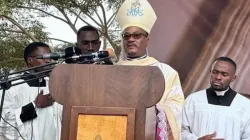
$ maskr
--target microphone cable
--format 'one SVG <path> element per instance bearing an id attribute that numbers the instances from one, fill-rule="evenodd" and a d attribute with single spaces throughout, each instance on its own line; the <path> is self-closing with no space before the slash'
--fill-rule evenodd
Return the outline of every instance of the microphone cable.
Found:
<path id="1" fill-rule="evenodd" d="M 18 128 L 8 122 L 1 116 L 1 119 L 5 122 L 16 130 L 21 138 L 24 140 L 25 140 L 18 129 Z"/>
<path id="2" fill-rule="evenodd" d="M 18 129 L 18 128 L 11 124 L 2 117 L 2 113 L 1 111 L 1 116 L 0 116 L 3 121 L 15 129 L 23 140 L 25 140 Z M 9 75 L 9 72 L 5 72 L 6 76 L 5 74 L 4 79 L 5 81 Z M 7 90 L 3 89 L 3 93 L 2 98 L 6 98 L 4 97 L 5 93 L 5 91 Z M 1 101 L 1 104 L 3 108 L 3 103 L 4 99 L 1 99 L 2 103 Z"/>
<path id="3" fill-rule="evenodd" d="M 39 78 L 41 79 L 37 79 L 39 80 L 38 84 L 37 97 L 38 97 L 39 96 L 40 86 L 41 81 L 42 83 L 42 78 Z M 33 139 L 33 120 L 35 119 L 32 119 L 31 122 L 31 140 Z M 38 99 L 39 98 L 36 98 L 35 101 L 35 108 L 34 106 L 35 109 L 33 113 L 32 117 L 34 117 L 35 113 L 37 110 L 37 106 L 36 106 Z"/>

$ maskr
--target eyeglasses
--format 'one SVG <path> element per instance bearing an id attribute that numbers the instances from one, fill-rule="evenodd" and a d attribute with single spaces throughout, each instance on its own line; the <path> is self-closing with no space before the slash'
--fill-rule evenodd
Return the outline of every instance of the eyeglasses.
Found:
<path id="1" fill-rule="evenodd" d="M 126 33 L 122 35 L 123 39 L 125 40 L 129 40 L 131 36 L 135 39 L 139 39 L 143 36 L 147 37 L 149 35 L 142 33 L 138 33 L 128 34 Z"/>
<path id="2" fill-rule="evenodd" d="M 41 59 L 37 58 L 38 56 L 42 56 L 42 54 L 40 55 L 30 55 L 26 56 L 29 57 L 39 60 L 43 60 L 51 62 L 55 61 L 49 58 L 45 58 Z"/>
<path id="3" fill-rule="evenodd" d="M 29 55 L 26 57 L 34 57 L 35 58 L 39 56 L 42 56 L 43 54 L 39 55 Z"/>
<path id="4" fill-rule="evenodd" d="M 81 41 L 81 45 L 89 45 L 91 43 L 93 45 L 99 45 L 100 43 L 100 41 L 98 40 L 94 40 L 90 41 L 86 40 L 82 40 L 84 41 Z"/>

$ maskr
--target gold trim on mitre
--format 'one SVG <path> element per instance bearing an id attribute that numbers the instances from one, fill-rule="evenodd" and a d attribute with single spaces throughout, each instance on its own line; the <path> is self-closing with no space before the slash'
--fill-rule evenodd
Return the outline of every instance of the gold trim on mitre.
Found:
<path id="1" fill-rule="evenodd" d="M 155 13 L 152 7 L 148 1 L 146 0 L 125 0 L 123 4 L 121 6 L 117 14 L 117 20 L 123 32 L 127 27 L 134 26 L 139 27 L 146 31 L 149 34 L 157 18 Z"/>

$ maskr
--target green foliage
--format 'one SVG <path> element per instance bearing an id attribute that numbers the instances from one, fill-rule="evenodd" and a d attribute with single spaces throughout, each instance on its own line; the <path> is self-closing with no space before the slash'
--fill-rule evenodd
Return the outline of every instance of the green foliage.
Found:
<path id="1" fill-rule="evenodd" d="M 1 14 L 6 15 L 12 15 L 12 14 L 14 11 L 13 10 L 18 3 L 20 5 L 24 2 L 21 0 L 17 0 L 13 1 L 7 0 L 0 0 L 0 15 L 3 15 Z"/>
<path id="2" fill-rule="evenodd" d="M 64 23 L 68 24 L 71 29 L 76 33 L 77 31 L 76 24 L 77 22 L 94 26 L 98 29 L 101 34 L 101 36 L 106 38 L 115 50 L 117 55 L 121 52 L 117 51 L 120 50 L 118 45 L 116 44 L 117 40 L 120 36 L 117 31 L 119 28 L 117 23 L 115 19 L 116 18 L 116 14 L 118 9 L 124 0 L 66 0 L 68 1 L 62 0 L 37 0 L 37 1 L 22 7 L 25 8 L 32 9 L 34 13 L 35 11 L 38 15 L 42 17 L 48 16 L 53 17 L 64 22 Z M 109 17 L 107 16 L 107 12 L 111 12 L 110 11 L 115 14 Z M 90 20 L 95 24 L 90 24 L 89 20 Z M 99 18 L 94 18 L 92 17 L 96 16 Z M 73 17 L 74 18 L 69 18 L 69 17 Z"/>
<path id="3" fill-rule="evenodd" d="M 0 39 L 0 48 L 2 51 L 0 53 L 0 69 L 7 69 L 11 70 L 22 69 L 25 65 L 23 58 L 24 45 L 22 45 L 27 43 L 27 40 L 16 41 L 15 39 L 8 38 L 4 39 L 5 40 Z"/>
<path id="4" fill-rule="evenodd" d="M 99 29 L 101 35 L 107 39 L 107 40 L 112 46 L 116 51 L 117 57 L 120 52 L 117 43 L 120 39 L 120 35 L 119 28 L 115 19 L 116 12 L 124 0 L 37 0 L 33 1 L 27 0 L 17 0 L 13 1 L 9 0 L 0 0 L 0 49 L 2 50 L 0 53 L 0 70 L 4 68 L 12 69 L 22 69 L 25 65 L 23 61 L 23 50 L 25 46 L 29 43 L 33 41 L 41 41 L 47 43 L 51 41 L 49 38 L 49 33 L 44 32 L 45 27 L 39 20 L 39 18 L 44 17 L 53 17 L 69 25 L 69 26 L 75 33 L 77 32 L 76 23 L 86 24 L 90 24 L 87 19 L 93 20 L 91 21 L 95 23 L 91 25 Z M 54 52 L 59 52 L 63 51 L 67 47 L 72 46 L 71 42 L 61 41 L 67 44 L 52 47 Z M 107 17 L 107 11 L 111 11 L 115 14 L 111 17 Z M 95 16 L 99 17 L 97 19 L 93 18 Z M 101 13 L 97 13 L 97 11 L 101 11 Z"/>
<path id="5" fill-rule="evenodd" d="M 37 19 L 35 14 L 30 13 L 28 9 L 22 9 L 18 8 L 18 5 L 22 5 L 25 4 L 24 1 L 19 0 L 21 1 L 16 0 L 14 1 L 4 0 L 0 0 L 0 50 L 1 48 L 0 57 L 0 71 L 4 68 L 11 70 L 16 70 L 21 69 L 25 67 L 25 64 L 23 60 L 23 53 L 25 46 L 31 42 L 35 41 L 39 41 L 46 42 L 49 40 L 47 39 L 49 34 L 43 31 L 44 27 L 42 23 Z"/>

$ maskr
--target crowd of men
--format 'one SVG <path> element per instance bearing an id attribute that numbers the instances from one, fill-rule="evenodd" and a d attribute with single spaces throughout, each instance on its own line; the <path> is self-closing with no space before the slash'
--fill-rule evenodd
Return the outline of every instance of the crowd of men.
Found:
<path id="1" fill-rule="evenodd" d="M 177 71 L 170 66 L 160 62 L 147 54 L 147 47 L 150 40 L 149 35 L 157 17 L 153 9 L 147 0 L 126 0 L 121 6 L 117 14 L 117 20 L 122 30 L 122 45 L 126 56 L 125 60 L 120 60 L 113 65 L 155 66 L 157 66 L 163 74 L 165 81 L 165 89 L 162 97 L 155 107 L 157 111 L 157 124 L 164 123 L 167 125 L 157 125 L 157 140 L 238 140 L 250 140 L 250 100 L 233 90 L 229 85 L 236 80 L 237 65 L 231 58 L 222 56 L 214 60 L 210 70 L 210 86 L 208 88 L 191 94 L 185 99 Z M 19 85 L 10 88 L 6 93 L 0 125 L 0 140 L 60 140 L 61 132 L 61 126 L 63 106 L 57 103 L 50 94 L 48 87 L 49 79 L 46 77 L 29 81 Z M 77 31 L 77 47 L 80 48 L 82 53 L 96 52 L 100 50 L 101 43 L 99 33 L 97 29 L 91 26 L 84 26 Z M 51 63 L 51 59 L 37 59 L 36 56 L 51 53 L 50 47 L 46 44 L 42 42 L 32 42 L 25 47 L 24 54 L 24 60 L 29 68 L 46 64 Z M 29 71 L 23 74 L 28 74 L 43 71 L 41 68 Z"/>

